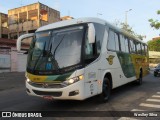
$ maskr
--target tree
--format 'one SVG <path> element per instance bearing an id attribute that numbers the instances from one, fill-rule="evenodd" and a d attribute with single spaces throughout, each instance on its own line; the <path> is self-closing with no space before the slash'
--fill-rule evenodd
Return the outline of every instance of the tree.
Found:
<path id="1" fill-rule="evenodd" d="M 160 21 L 151 19 L 147 20 L 150 22 L 150 26 L 156 29 L 159 29 L 160 27 Z M 160 14 L 160 10 L 158 10 L 157 12 L 158 16 Z"/>
<path id="2" fill-rule="evenodd" d="M 121 24 L 120 22 L 120 26 L 122 30 L 126 31 L 131 34 L 134 35 L 136 33 L 131 29 L 133 28 L 129 26 L 129 25 L 122 22 Z"/>
<path id="3" fill-rule="evenodd" d="M 146 36 L 140 35 L 134 32 L 132 27 L 127 24 L 122 22 L 117 21 L 115 22 L 116 26 L 117 26 L 121 28 L 123 30 L 136 37 L 140 39 L 140 40 L 144 40 L 142 39 Z"/>
<path id="4" fill-rule="evenodd" d="M 151 40 L 147 42 L 148 44 L 149 51 L 156 51 L 160 52 L 160 46 L 159 48 L 160 44 L 160 39 L 156 39 L 158 40 Z"/>

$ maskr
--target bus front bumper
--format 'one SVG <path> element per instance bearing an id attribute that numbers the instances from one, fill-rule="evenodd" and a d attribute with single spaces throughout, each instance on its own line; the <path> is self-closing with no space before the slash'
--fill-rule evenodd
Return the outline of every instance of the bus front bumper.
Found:
<path id="1" fill-rule="evenodd" d="M 28 95 L 36 96 L 45 98 L 49 98 L 63 100 L 83 100 L 85 99 L 84 92 L 84 83 L 83 81 L 79 81 L 77 82 L 62 88 L 47 88 L 37 87 L 33 86 L 26 81 L 26 91 Z"/>

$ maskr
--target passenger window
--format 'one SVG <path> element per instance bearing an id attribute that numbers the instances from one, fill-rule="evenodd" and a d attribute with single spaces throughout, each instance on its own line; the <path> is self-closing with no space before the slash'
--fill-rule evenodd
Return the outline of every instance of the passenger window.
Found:
<path id="1" fill-rule="evenodd" d="M 129 53 L 129 46 L 128 39 L 122 35 L 120 35 L 120 47 L 122 52 Z"/>
<path id="2" fill-rule="evenodd" d="M 94 58 L 93 57 L 93 44 L 90 44 L 88 38 L 87 39 L 85 42 L 86 42 L 85 45 L 85 51 L 86 59 Z"/>
<path id="3" fill-rule="evenodd" d="M 130 42 L 130 51 L 131 53 L 135 53 L 136 51 L 135 42 L 133 40 L 129 40 Z"/>
<path id="4" fill-rule="evenodd" d="M 137 42 L 136 45 L 137 50 L 137 54 L 142 54 L 141 49 L 141 43 Z"/>
<path id="5" fill-rule="evenodd" d="M 145 49 L 146 57 L 148 54 L 148 47 L 149 46 L 145 45 Z"/>
<path id="6" fill-rule="evenodd" d="M 142 50 L 142 55 L 143 55 L 147 54 L 145 52 L 145 48 L 144 44 L 141 44 Z"/>
<path id="7" fill-rule="evenodd" d="M 107 48 L 110 50 L 115 50 L 115 45 L 114 34 L 116 34 L 112 31 L 109 31 L 108 43 L 107 47 L 108 46 Z"/>
<path id="8" fill-rule="evenodd" d="M 96 42 L 97 54 L 100 54 L 102 43 L 104 36 L 105 27 L 103 25 L 95 23 L 94 25 L 96 33 Z"/>
<path id="9" fill-rule="evenodd" d="M 129 53 L 129 45 L 128 40 L 129 39 L 125 38 L 125 52 L 128 53 Z"/>
<path id="10" fill-rule="evenodd" d="M 124 52 L 125 52 L 125 40 L 123 35 L 120 35 L 120 39 L 121 51 Z"/>
<path id="11" fill-rule="evenodd" d="M 110 30 L 109 33 L 108 45 L 108 49 L 111 50 L 119 51 L 119 40 L 118 33 L 116 33 Z"/>
<path id="12" fill-rule="evenodd" d="M 116 44 L 115 49 L 117 51 L 119 51 L 119 38 L 117 33 L 115 33 L 115 46 Z"/>

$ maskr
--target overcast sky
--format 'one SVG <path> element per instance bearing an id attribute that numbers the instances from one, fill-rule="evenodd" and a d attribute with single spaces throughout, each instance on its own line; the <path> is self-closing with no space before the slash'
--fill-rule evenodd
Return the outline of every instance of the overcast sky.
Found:
<path id="1" fill-rule="evenodd" d="M 133 29 L 136 33 L 148 36 L 144 40 L 145 42 L 155 37 L 159 36 L 160 32 L 160 30 L 155 30 L 152 28 L 150 26 L 148 19 L 152 18 L 160 20 L 160 14 L 159 17 L 156 13 L 160 8 L 160 1 L 158 0 L 130 0 L 39 0 L 42 3 L 48 6 L 60 11 L 61 16 L 64 16 L 69 15 L 75 18 L 86 17 L 98 17 L 104 19 L 109 22 L 112 23 L 116 23 L 116 21 L 124 22 L 125 20 L 125 11 L 128 11 L 129 9 L 133 9 L 132 10 L 128 12 L 128 23 Z M 38 2 L 37 0 L 0 0 L 0 12 L 5 13 L 7 13 L 9 9 L 11 9 L 33 3 Z"/>

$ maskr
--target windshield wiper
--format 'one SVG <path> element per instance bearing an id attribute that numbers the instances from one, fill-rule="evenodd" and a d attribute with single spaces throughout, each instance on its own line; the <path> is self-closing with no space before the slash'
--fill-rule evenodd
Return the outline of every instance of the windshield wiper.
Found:
<path id="1" fill-rule="evenodd" d="M 56 61 L 55 56 L 56 50 L 57 50 L 59 46 L 62 42 L 65 36 L 64 34 L 63 36 L 59 43 L 56 47 L 53 54 L 52 54 L 51 50 L 52 48 L 52 44 L 51 44 L 49 52 L 49 57 L 51 54 L 51 61 L 52 59 L 55 66 L 56 66 L 57 70 L 59 70 L 59 66 L 57 60 Z"/>
<path id="2" fill-rule="evenodd" d="M 43 57 L 45 53 L 46 41 L 45 42 L 43 49 L 38 57 L 38 58 L 35 63 L 33 70 L 35 71 L 35 69 L 37 65 L 42 54 L 43 54 Z"/>
<path id="3" fill-rule="evenodd" d="M 51 62 L 54 62 L 52 64 L 57 68 L 55 69 L 59 70 L 59 66 L 57 61 L 53 56 L 52 51 L 51 53 L 52 45 L 51 43 L 50 49 L 48 53 L 48 58 L 51 58 Z"/>

